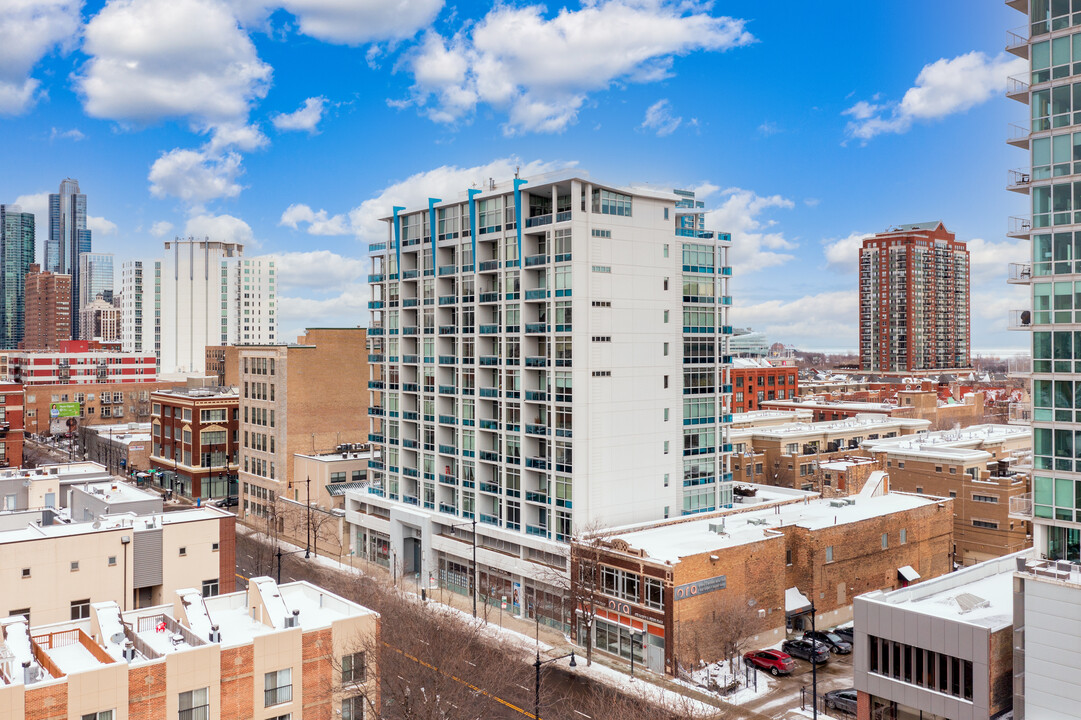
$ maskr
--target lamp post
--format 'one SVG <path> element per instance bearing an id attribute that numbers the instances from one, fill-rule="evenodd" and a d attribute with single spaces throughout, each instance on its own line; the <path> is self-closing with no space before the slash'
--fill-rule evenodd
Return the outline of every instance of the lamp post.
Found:
<path id="1" fill-rule="evenodd" d="M 471 586 L 473 605 L 473 618 L 477 618 L 477 538 L 476 531 L 477 521 L 474 514 L 473 520 L 466 522 L 449 525 L 451 529 L 470 524 L 472 525 L 472 561 Z"/>
<path id="2" fill-rule="evenodd" d="M 811 654 L 812 674 L 813 704 L 812 709 L 812 717 L 817 720 L 817 712 L 818 708 L 817 703 L 817 663 L 815 659 L 818 642 L 815 638 L 816 631 L 815 618 L 816 612 L 812 595 L 811 602 L 811 608 L 812 642 Z"/>
<path id="3" fill-rule="evenodd" d="M 540 661 L 539 648 L 536 652 L 536 658 L 534 663 L 535 673 L 535 691 L 534 714 L 535 720 L 540 720 L 540 690 L 541 668 L 544 665 L 555 662 L 568 657 L 570 658 L 569 667 L 576 668 L 575 655 L 574 651 L 544 661 Z"/>
<path id="4" fill-rule="evenodd" d="M 297 554 L 304 551 L 298 550 L 283 553 L 279 545 L 275 554 L 277 561 L 277 583 L 281 584 L 281 558 L 288 555 Z M 306 558 L 309 557 L 306 553 Z"/>
<path id="5" fill-rule="evenodd" d="M 310 558 L 311 536 L 311 510 L 310 487 L 310 474 L 306 481 L 306 493 L 307 515 L 307 544 L 305 552 L 305 557 L 306 559 Z"/>

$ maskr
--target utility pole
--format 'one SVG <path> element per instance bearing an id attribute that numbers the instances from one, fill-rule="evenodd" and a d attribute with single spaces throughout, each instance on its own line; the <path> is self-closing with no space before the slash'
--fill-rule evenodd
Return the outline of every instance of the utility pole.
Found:
<path id="1" fill-rule="evenodd" d="M 310 558 L 311 538 L 311 514 L 310 481 L 310 474 L 306 481 L 307 488 L 306 491 L 307 517 L 307 544 L 305 552 L 305 559 Z"/>

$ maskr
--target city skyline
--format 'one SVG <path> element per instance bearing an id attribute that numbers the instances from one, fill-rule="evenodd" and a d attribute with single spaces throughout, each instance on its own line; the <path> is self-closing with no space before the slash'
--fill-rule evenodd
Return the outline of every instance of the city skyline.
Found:
<path id="1" fill-rule="evenodd" d="M 973 353 L 1023 349 L 1005 329 L 1007 311 L 1021 301 L 1020 289 L 1006 286 L 1002 263 L 1024 258 L 1023 242 L 1005 238 L 1007 214 L 1025 214 L 1021 200 L 1006 192 L 1002 168 L 1018 160 L 1000 140 L 1007 124 L 1024 119 L 1024 109 L 1003 97 L 1006 76 L 1024 71 L 1003 49 L 1012 18 L 1006 6 L 975 11 L 975 1 L 935 8 L 936 24 L 927 24 L 930 3 L 918 3 L 875 19 L 803 8 L 770 9 L 743 2 L 693 9 L 662 2 L 606 2 L 566 8 L 502 7 L 477 13 L 431 0 L 390 18 L 363 2 L 334 16 L 321 5 L 228 3 L 196 0 L 173 4 L 173 55 L 157 55 L 120 41 L 120 26 L 161 34 L 155 0 L 98 2 L 79 9 L 66 2 L 42 13 L 42 34 L 21 59 L 18 76 L 4 75 L 0 120 L 10 158 L 25 171 L 0 178 L 0 198 L 37 213 L 40 237 L 45 197 L 62 177 L 76 177 L 93 200 L 88 219 L 98 249 L 125 259 L 158 256 L 161 242 L 179 235 L 245 242 L 253 253 L 282 256 L 282 336 L 295 335 L 306 324 L 355 324 L 365 317 L 367 246 L 385 207 L 425 202 L 422 187 L 457 192 L 477 182 L 581 166 L 614 183 L 694 188 L 712 211 L 708 224 L 733 233 L 733 323 L 763 331 L 769 339 L 809 349 L 857 349 L 857 259 L 860 238 L 899 224 L 942 220 L 970 245 L 973 264 Z M 594 48 L 615 42 L 626 51 L 617 59 Z M 645 46 L 641 28 L 656 29 L 660 41 Z M 150 69 L 125 77 L 129 60 Z M 617 38 L 604 35 L 616 23 L 627 30 Z M 231 50 L 206 52 L 207 40 Z M 845 36 L 844 48 L 826 38 Z"/>

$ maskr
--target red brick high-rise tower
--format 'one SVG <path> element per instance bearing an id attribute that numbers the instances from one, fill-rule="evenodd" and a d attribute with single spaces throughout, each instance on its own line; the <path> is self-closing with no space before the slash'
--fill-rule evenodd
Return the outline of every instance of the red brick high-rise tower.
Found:
<path id="1" fill-rule="evenodd" d="M 43 350 L 52 350 L 60 348 L 60 343 L 71 339 L 71 275 L 42 272 L 39 265 L 31 264 L 26 278 L 25 295 L 25 326 L 24 339 L 21 345 L 22 349 Z"/>

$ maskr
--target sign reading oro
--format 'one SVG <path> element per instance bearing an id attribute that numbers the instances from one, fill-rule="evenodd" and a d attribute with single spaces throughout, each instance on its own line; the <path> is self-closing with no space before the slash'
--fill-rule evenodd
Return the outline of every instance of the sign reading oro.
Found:
<path id="1" fill-rule="evenodd" d="M 722 575 L 693 582 L 674 587 L 674 598 L 677 600 L 689 598 L 726 588 L 726 576 Z"/>

